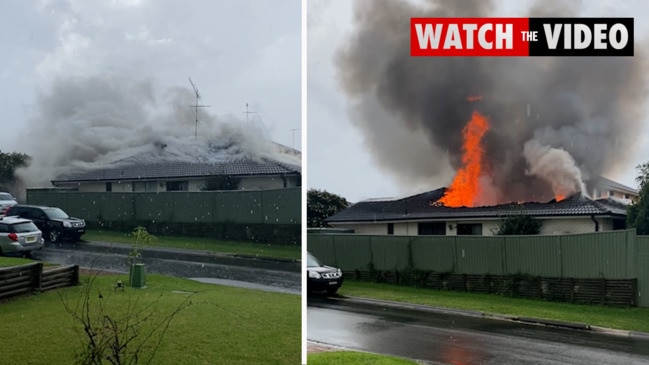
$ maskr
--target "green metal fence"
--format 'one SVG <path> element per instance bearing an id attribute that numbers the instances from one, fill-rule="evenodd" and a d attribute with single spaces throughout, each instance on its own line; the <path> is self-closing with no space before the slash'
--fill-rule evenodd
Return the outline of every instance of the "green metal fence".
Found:
<path id="1" fill-rule="evenodd" d="M 637 236 L 634 230 L 620 231 L 565 235 L 539 236 L 496 236 L 492 237 L 458 236 L 386 236 L 343 234 L 335 235 L 308 235 L 307 246 L 309 251 L 326 263 L 334 265 L 345 271 L 382 270 L 399 271 L 409 269 L 447 273 L 478 275 L 504 275 L 525 274 L 542 277 L 577 278 L 638 279 L 638 306 L 649 307 L 649 236 Z"/>
<path id="2" fill-rule="evenodd" d="M 138 192 L 128 193 L 106 192 L 92 192 L 88 193 L 50 190 L 27 190 L 27 204 L 57 206 L 70 214 L 91 221 L 146 221 L 192 223 L 206 223 L 229 222 L 248 224 L 265 224 L 288 225 L 301 224 L 301 195 L 300 188 L 254 191 L 216 191 L 194 192 L 164 192 L 156 193 Z"/>

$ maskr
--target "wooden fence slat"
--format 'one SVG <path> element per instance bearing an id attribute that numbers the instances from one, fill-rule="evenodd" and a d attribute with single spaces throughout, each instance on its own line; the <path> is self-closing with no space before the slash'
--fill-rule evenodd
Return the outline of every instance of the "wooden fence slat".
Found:
<path id="1" fill-rule="evenodd" d="M 45 271 L 41 262 L 27 264 L 10 267 L 0 268 L 0 298 L 7 298 L 36 290 L 45 291 L 63 287 L 73 286 L 79 284 L 79 265 L 71 265 L 55 268 L 48 268 Z"/>
<path id="2" fill-rule="evenodd" d="M 5 299 L 3 298 L 7 298 L 26 293 L 30 293 L 31 291 L 32 290 L 28 287 L 25 287 L 11 291 L 2 293 L 0 293 L 0 298 Z"/>

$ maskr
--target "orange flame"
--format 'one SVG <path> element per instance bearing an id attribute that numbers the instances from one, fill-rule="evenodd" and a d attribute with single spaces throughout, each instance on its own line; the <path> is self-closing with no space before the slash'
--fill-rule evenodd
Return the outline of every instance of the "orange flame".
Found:
<path id="1" fill-rule="evenodd" d="M 446 206 L 453 207 L 459 207 L 463 206 L 470 207 L 474 205 L 479 193 L 479 182 L 478 180 L 482 173 L 482 162 L 484 151 L 481 145 L 482 138 L 489 128 L 488 118 L 479 113 L 474 111 L 471 119 L 467 124 L 462 131 L 463 139 L 463 151 L 462 162 L 464 166 L 458 170 L 454 179 L 451 185 L 444 195 L 439 201 Z"/>
<path id="2" fill-rule="evenodd" d="M 565 196 L 561 195 L 556 195 L 555 197 L 555 201 L 558 202 L 559 202 L 565 199 Z"/>

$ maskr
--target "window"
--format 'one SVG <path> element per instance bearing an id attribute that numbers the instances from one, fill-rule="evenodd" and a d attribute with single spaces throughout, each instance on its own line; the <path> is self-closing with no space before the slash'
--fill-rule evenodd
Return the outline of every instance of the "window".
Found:
<path id="1" fill-rule="evenodd" d="M 187 191 L 188 189 L 188 181 L 168 181 L 166 184 L 166 191 Z"/>
<path id="2" fill-rule="evenodd" d="M 475 224 L 464 224 L 458 223 L 456 227 L 457 227 L 457 235 L 476 235 L 481 236 L 482 234 L 482 224 L 479 223 Z"/>
<path id="3" fill-rule="evenodd" d="M 418 235 L 446 235 L 446 226 L 445 222 L 419 222 L 418 225 Z"/>
<path id="4" fill-rule="evenodd" d="M 20 217 L 32 220 L 44 220 L 45 218 L 45 213 L 39 209 L 29 209 L 29 208 L 22 211 L 19 215 Z"/>
<path id="5" fill-rule="evenodd" d="M 111 192 L 112 190 L 112 182 L 107 182 L 106 185 L 106 192 Z"/>
<path id="6" fill-rule="evenodd" d="M 393 235 L 394 233 L 394 223 L 388 223 L 387 226 L 387 234 L 389 235 Z"/>
<path id="7" fill-rule="evenodd" d="M 614 192 L 610 190 L 608 192 L 608 196 L 610 197 L 614 196 Z"/>

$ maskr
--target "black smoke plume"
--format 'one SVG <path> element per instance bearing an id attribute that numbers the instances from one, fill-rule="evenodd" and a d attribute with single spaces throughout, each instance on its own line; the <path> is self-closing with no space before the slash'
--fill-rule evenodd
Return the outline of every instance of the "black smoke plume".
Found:
<path id="1" fill-rule="evenodd" d="M 487 184 L 493 193 L 484 203 L 529 200 L 542 201 L 554 197 L 557 181 L 549 181 L 550 176 L 566 177 L 570 172 L 578 172 L 568 184 L 579 188 L 581 180 L 618 172 L 633 155 L 647 90 L 646 77 L 648 69 L 640 35 L 635 35 L 635 57 L 409 57 L 409 21 L 411 17 L 500 17 L 492 1 L 428 1 L 415 5 L 404 1 L 373 0 L 357 2 L 355 10 L 356 28 L 336 58 L 341 84 L 351 101 L 351 116 L 354 124 L 363 132 L 365 144 L 379 164 L 406 186 L 435 188 L 451 182 L 454 172 L 461 164 L 461 131 L 475 109 L 487 116 L 492 125 L 484 140 L 490 180 Z M 577 11 L 558 2 L 545 1 L 532 5 L 524 17 L 563 17 L 580 16 Z M 479 102 L 468 102 L 468 96 L 483 96 Z M 575 162 L 563 173 L 556 170 L 569 164 Z M 541 166 L 534 165 L 535 161 L 544 161 Z M 544 159 L 543 152 L 552 152 Z"/>

